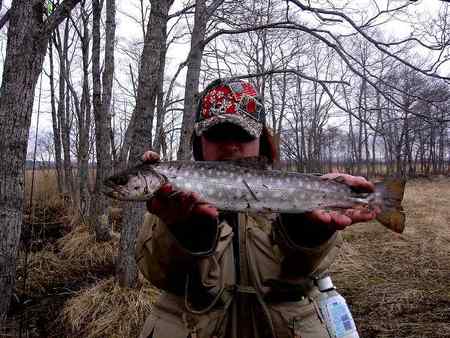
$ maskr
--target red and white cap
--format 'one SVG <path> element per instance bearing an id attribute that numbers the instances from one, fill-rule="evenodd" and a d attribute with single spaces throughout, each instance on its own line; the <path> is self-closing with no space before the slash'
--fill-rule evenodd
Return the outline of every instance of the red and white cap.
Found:
<path id="1" fill-rule="evenodd" d="M 264 107 L 261 100 L 252 84 L 241 80 L 224 80 L 219 79 L 211 83 L 203 92 L 199 100 L 196 117 L 196 122 L 194 128 L 196 135 L 200 136 L 212 127 L 224 123 L 229 123 L 239 126 L 251 136 L 255 138 L 260 137 L 265 120 L 265 116 Z"/>

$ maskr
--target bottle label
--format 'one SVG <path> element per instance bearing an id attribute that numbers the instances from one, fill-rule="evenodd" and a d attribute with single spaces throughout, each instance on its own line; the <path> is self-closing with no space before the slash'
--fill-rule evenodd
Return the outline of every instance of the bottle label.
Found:
<path id="1" fill-rule="evenodd" d="M 324 304 L 326 309 L 327 314 L 325 317 L 329 323 L 329 327 L 336 338 L 358 337 L 358 336 L 355 324 L 347 305 L 345 301 L 340 295 L 328 298 Z"/>

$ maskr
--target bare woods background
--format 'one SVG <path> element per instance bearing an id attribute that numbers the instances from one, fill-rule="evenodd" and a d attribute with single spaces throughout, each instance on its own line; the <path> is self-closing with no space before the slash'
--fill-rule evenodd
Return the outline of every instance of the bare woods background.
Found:
<path id="1" fill-rule="evenodd" d="M 24 172 L 35 164 L 50 163 L 54 174 L 55 193 L 75 217 L 91 229 L 97 243 L 119 242 L 114 278 L 120 287 L 136 287 L 138 278 L 133 249 L 138 224 L 142 223 L 142 210 L 136 205 L 123 206 L 123 224 L 119 240 L 112 236 L 110 216 L 111 204 L 99 193 L 103 179 L 118 169 L 135 164 L 146 149 L 158 151 L 164 160 L 189 159 L 196 95 L 211 80 L 220 77 L 246 78 L 256 86 L 266 102 L 267 122 L 274 134 L 280 151 L 281 168 L 306 172 L 342 171 L 369 176 L 398 175 L 410 177 L 448 174 L 450 161 L 449 110 L 449 8 L 447 2 L 436 0 L 403 1 L 375 0 L 361 1 L 251 0 L 199 0 L 195 1 L 147 0 L 120 1 L 110 0 L 1 1 L 2 82 L 0 92 L 0 290 L 0 318 L 6 318 L 16 285 L 17 255 L 27 245 L 20 236 L 29 232 L 32 207 L 31 197 L 37 188 L 31 174 L 27 183 L 29 193 L 25 195 Z"/>

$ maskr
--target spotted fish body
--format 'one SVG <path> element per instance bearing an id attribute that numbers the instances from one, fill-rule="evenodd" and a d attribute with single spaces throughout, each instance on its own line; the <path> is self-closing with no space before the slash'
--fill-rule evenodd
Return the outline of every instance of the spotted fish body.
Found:
<path id="1" fill-rule="evenodd" d="M 157 190 L 165 183 L 170 183 L 175 190 L 196 191 L 202 198 L 221 210 L 248 212 L 304 213 L 316 209 L 334 210 L 352 208 L 361 206 L 370 208 L 376 206 L 391 212 L 388 223 L 396 222 L 394 231 L 401 232 L 404 226 L 404 217 L 400 204 L 403 196 L 404 182 L 395 182 L 394 192 L 385 184 L 376 184 L 375 193 L 363 193 L 354 191 L 348 186 L 336 180 L 324 180 L 317 176 L 291 172 L 257 169 L 247 166 L 243 166 L 232 162 L 206 161 L 191 162 L 175 161 L 141 165 L 111 177 L 105 181 L 106 194 L 111 197 L 122 200 L 137 201 L 144 201 L 150 199 Z"/>

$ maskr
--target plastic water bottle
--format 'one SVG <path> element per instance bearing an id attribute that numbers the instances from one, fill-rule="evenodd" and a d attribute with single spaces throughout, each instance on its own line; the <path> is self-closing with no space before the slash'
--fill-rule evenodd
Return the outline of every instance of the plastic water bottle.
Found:
<path id="1" fill-rule="evenodd" d="M 359 338 L 357 330 L 352 316 L 345 300 L 336 290 L 329 275 L 321 279 L 317 280 L 317 285 L 321 293 L 318 300 L 320 310 L 325 320 L 327 328 L 331 337 L 336 338 Z"/>

